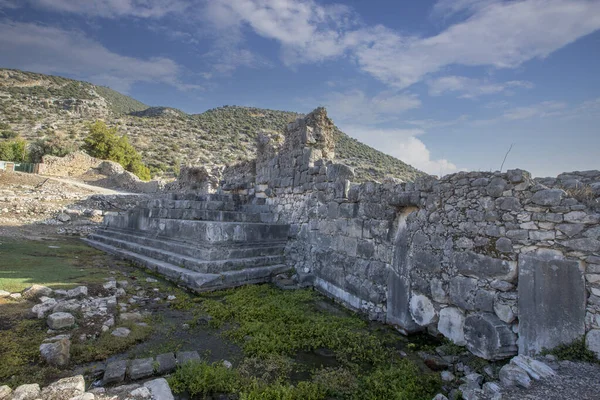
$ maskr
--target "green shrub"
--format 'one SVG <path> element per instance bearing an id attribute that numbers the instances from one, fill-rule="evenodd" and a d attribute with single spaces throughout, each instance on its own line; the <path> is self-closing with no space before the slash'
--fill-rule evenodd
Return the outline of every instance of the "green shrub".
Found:
<path id="1" fill-rule="evenodd" d="M 587 348 L 585 344 L 585 340 L 582 338 L 572 342 L 572 343 L 560 345 L 552 349 L 544 349 L 541 354 L 550 354 L 556 356 L 560 360 L 583 361 L 593 363 L 600 363 L 600 360 L 597 358 L 595 353 Z"/>
<path id="2" fill-rule="evenodd" d="M 436 374 L 423 374 L 416 365 L 405 359 L 394 364 L 380 367 L 372 373 L 364 378 L 359 389 L 352 397 L 354 400 L 377 400 L 381 399 L 392 400 L 429 400 L 438 392 L 440 385 L 440 377 Z"/>
<path id="3" fill-rule="evenodd" d="M 32 162 L 41 162 L 43 156 L 48 155 L 59 157 L 63 157 L 77 150 L 78 147 L 76 143 L 72 140 L 67 139 L 64 135 L 55 133 L 56 132 L 51 131 L 41 138 L 34 141 L 29 147 L 29 157 Z"/>
<path id="4" fill-rule="evenodd" d="M 0 142 L 0 160 L 7 161 L 19 162 L 23 162 L 28 159 L 27 146 L 27 142 L 22 139 L 15 139 L 13 140 Z"/>
<path id="5" fill-rule="evenodd" d="M 168 379 L 171 389 L 176 393 L 188 393 L 195 398 L 201 395 L 205 398 L 208 394 L 235 393 L 241 388 L 241 381 L 238 373 L 234 370 L 226 368 L 222 363 L 209 364 L 205 362 L 191 361 L 179 367 L 173 375 Z"/>
<path id="6" fill-rule="evenodd" d="M 133 173 L 143 180 L 149 180 L 151 176 L 149 168 L 142 162 L 142 157 L 129 142 L 126 136 L 118 136 L 117 128 L 108 128 L 104 122 L 97 121 L 89 126 L 89 134 L 84 140 L 84 144 L 83 149 L 90 155 L 97 158 L 114 161 L 119 163 L 127 170 Z"/>
<path id="7" fill-rule="evenodd" d="M 287 385 L 280 383 L 269 385 L 262 385 L 255 382 L 240 394 L 240 400 L 321 400 L 326 398 L 326 392 L 321 386 L 312 382 L 307 382 L 303 381 L 294 386 L 295 385 Z"/>

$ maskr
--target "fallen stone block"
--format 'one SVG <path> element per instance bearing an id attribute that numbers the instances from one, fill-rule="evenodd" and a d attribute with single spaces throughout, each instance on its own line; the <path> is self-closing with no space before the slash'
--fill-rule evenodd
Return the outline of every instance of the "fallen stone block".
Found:
<path id="1" fill-rule="evenodd" d="M 53 291 L 52 289 L 42 285 L 34 284 L 34 285 L 27 289 L 22 293 L 23 298 L 30 300 L 34 300 L 39 298 L 43 296 L 49 296 L 51 295 Z"/>
<path id="2" fill-rule="evenodd" d="M 510 363 L 519 367 L 527 372 L 532 379 L 537 380 L 555 375 L 555 371 L 547 365 L 530 357 L 522 355 L 517 356 L 512 358 Z"/>
<path id="3" fill-rule="evenodd" d="M 26 384 L 18 387 L 12 392 L 12 396 L 11 400 L 34 400 L 39 398 L 41 390 L 39 384 Z"/>
<path id="4" fill-rule="evenodd" d="M 130 379 L 135 380 L 146 378 L 154 374 L 154 368 L 153 364 L 154 362 L 153 358 L 147 358 L 143 359 L 138 359 L 132 360 L 129 366 L 128 371 L 128 375 Z"/>
<path id="5" fill-rule="evenodd" d="M 60 400 L 69 399 L 76 396 L 82 395 L 85 391 L 85 381 L 82 375 L 77 375 L 77 376 L 65 378 L 59 380 L 46 387 L 41 391 L 41 395 L 44 400 Z"/>
<path id="6" fill-rule="evenodd" d="M 177 361 L 173 353 L 164 353 L 166 354 L 161 354 L 156 357 L 156 360 L 158 364 L 157 370 L 156 372 L 161 375 L 169 373 L 175 370 L 177 365 Z"/>
<path id="7" fill-rule="evenodd" d="M 517 354 L 516 336 L 508 325 L 499 319 L 496 315 L 489 313 L 476 313 L 468 316 L 465 320 L 465 338 L 467 350 L 480 357 L 489 360 L 499 360 Z"/>
<path id="8" fill-rule="evenodd" d="M 176 355 L 177 363 L 178 365 L 182 365 L 188 362 L 193 361 L 200 361 L 201 359 L 199 353 L 196 351 L 189 351 L 185 352 L 178 352 Z"/>
<path id="9" fill-rule="evenodd" d="M 70 327 L 75 324 L 75 319 L 73 315 L 69 313 L 61 312 L 57 312 L 50 315 L 47 320 L 47 324 L 50 329 L 57 330 Z"/>
<path id="10" fill-rule="evenodd" d="M 531 385 L 531 380 L 529 376 L 526 371 L 519 367 L 515 365 L 511 364 L 507 364 L 502 367 L 499 373 L 499 377 L 502 384 L 509 387 L 512 386 L 518 386 L 524 388 L 529 388 Z"/>
<path id="11" fill-rule="evenodd" d="M 127 368 L 127 360 L 120 360 L 122 361 L 117 361 L 109 363 L 106 367 L 103 378 L 103 383 L 106 384 L 123 382 L 124 381 Z"/>
<path id="12" fill-rule="evenodd" d="M 59 367 L 64 367 L 68 365 L 70 360 L 70 347 L 71 343 L 68 338 L 63 338 L 59 340 L 51 343 L 44 343 L 39 347 L 42 358 L 49 364 Z"/>
<path id="13" fill-rule="evenodd" d="M 80 286 L 73 289 L 67 291 L 66 296 L 68 298 L 78 298 L 87 297 L 88 295 L 88 288 L 85 286 Z"/>
<path id="14" fill-rule="evenodd" d="M 166 379 L 162 378 L 158 378 L 160 379 L 155 379 L 144 383 L 144 386 L 150 390 L 151 394 L 153 400 L 174 400 L 174 397 Z"/>

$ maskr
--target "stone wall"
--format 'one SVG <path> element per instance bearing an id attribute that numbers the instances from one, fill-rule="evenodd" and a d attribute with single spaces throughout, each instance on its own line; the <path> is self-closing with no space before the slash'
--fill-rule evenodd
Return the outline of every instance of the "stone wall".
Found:
<path id="1" fill-rule="evenodd" d="M 42 162 L 39 168 L 39 173 L 46 175 L 62 176 L 64 177 L 82 175 L 92 168 L 97 168 L 104 161 L 90 156 L 84 152 L 78 151 L 62 157 L 59 157 L 47 155 L 43 157 Z"/>
<path id="2" fill-rule="evenodd" d="M 588 202 L 578 200 L 559 187 L 565 179 L 534 181 L 526 171 L 514 170 L 503 173 L 474 172 L 453 174 L 440 179 L 426 178 L 413 183 L 382 182 L 352 183 L 352 168 L 333 162 L 332 123 L 322 108 L 289 125 L 283 143 L 279 138 L 261 137 L 256 164 L 245 168 L 245 174 L 231 174 L 222 181 L 222 191 L 240 193 L 270 205 L 280 221 L 293 225 L 287 249 L 288 262 L 295 267 L 300 279 L 354 309 L 368 314 L 370 318 L 385 321 L 408 333 L 423 330 L 444 336 L 486 359 L 501 359 L 518 352 L 529 354 L 583 337 L 588 332 L 588 346 L 600 353 L 600 216 Z M 599 172 L 576 173 L 587 194 L 595 189 Z"/>

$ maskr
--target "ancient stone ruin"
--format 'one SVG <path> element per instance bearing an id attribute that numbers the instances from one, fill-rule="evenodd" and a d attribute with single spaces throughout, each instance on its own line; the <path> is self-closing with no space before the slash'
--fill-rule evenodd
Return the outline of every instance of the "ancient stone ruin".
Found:
<path id="1" fill-rule="evenodd" d="M 354 184 L 352 168 L 334 162 L 333 124 L 322 107 L 290 124 L 284 136 L 260 136 L 257 161 L 221 170 L 220 183 L 216 188 L 206 173 L 207 182 L 197 182 L 196 190 L 161 195 L 130 212 L 106 216 L 103 228 L 87 239 L 91 245 L 137 262 L 190 289 L 202 291 L 271 280 L 277 274 L 291 270 L 300 284 L 309 285 L 374 320 L 384 321 L 407 333 L 425 330 L 442 335 L 484 359 L 495 360 L 518 354 L 531 354 L 585 337 L 588 347 L 600 355 L 600 214 L 596 211 L 600 194 L 600 172 L 592 171 L 562 175 L 555 179 L 533 180 L 526 171 L 456 173 L 439 179 L 431 177 L 408 183 L 393 181 Z"/>

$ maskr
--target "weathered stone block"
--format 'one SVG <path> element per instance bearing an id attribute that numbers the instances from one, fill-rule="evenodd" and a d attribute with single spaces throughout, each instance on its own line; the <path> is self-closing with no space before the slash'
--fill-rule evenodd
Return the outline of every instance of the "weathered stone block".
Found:
<path id="1" fill-rule="evenodd" d="M 464 324 L 466 346 L 472 353 L 482 358 L 489 360 L 498 360 L 506 358 L 517 353 L 516 336 L 512 331 L 509 325 L 503 322 L 493 314 L 489 313 L 475 313 L 467 317 Z"/>
<path id="2" fill-rule="evenodd" d="M 486 290 L 479 287 L 477 279 L 460 276 L 458 276 L 451 279 L 450 284 L 450 302 L 455 305 L 467 310 L 476 310 L 493 312 L 493 306 L 495 295 L 495 291 Z"/>
<path id="3" fill-rule="evenodd" d="M 545 206 L 556 206 L 560 205 L 562 198 L 567 194 L 563 190 L 559 189 L 548 189 L 546 190 L 541 190 L 537 192 L 532 196 L 531 201 L 535 204 Z"/>
<path id="4" fill-rule="evenodd" d="M 485 278 L 500 279 L 508 281 L 512 281 L 516 276 L 516 263 L 487 256 L 468 251 L 454 253 L 453 262 L 459 273 L 468 276 L 478 278 Z"/>
<path id="5" fill-rule="evenodd" d="M 600 358 L 600 329 L 594 329 L 590 331 L 589 331 L 586 336 L 586 348 L 592 351 L 596 354 L 596 357 Z"/>
<path id="6" fill-rule="evenodd" d="M 585 317 L 585 284 L 583 274 L 580 270 L 578 262 L 561 259 L 549 252 L 544 253 L 521 255 L 519 261 L 518 309 L 519 319 L 519 354 L 534 354 L 539 352 L 544 348 L 553 348 L 561 344 L 568 343 L 583 336 L 585 329 L 584 323 Z"/>
<path id="7" fill-rule="evenodd" d="M 70 327 L 75 324 L 75 319 L 73 315 L 68 313 L 62 312 L 57 312 L 50 315 L 47 320 L 47 323 L 50 329 L 54 329 L 56 330 Z"/>
<path id="8" fill-rule="evenodd" d="M 127 360 L 117 361 L 108 363 L 105 370 L 103 378 L 103 384 L 106 384 L 122 382 L 125 378 L 127 367 Z"/>
<path id="9" fill-rule="evenodd" d="M 419 325 L 425 327 L 433 323 L 437 320 L 437 313 L 431 301 L 427 296 L 420 294 L 413 294 L 410 300 L 409 307 L 411 315 L 414 321 Z"/>
<path id="10" fill-rule="evenodd" d="M 463 311 L 455 307 L 446 307 L 439 312 L 438 331 L 457 345 L 465 345 L 464 331 L 465 315 Z"/>
<path id="11" fill-rule="evenodd" d="M 144 359 L 138 359 L 132 360 L 129 366 L 128 371 L 128 375 L 130 379 L 134 380 L 146 378 L 154 374 L 153 358 L 146 358 Z"/>

